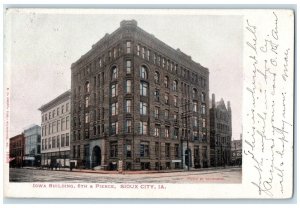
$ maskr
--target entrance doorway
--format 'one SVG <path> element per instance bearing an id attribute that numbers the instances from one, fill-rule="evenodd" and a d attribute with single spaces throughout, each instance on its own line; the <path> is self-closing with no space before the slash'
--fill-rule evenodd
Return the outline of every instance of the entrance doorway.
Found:
<path id="1" fill-rule="evenodd" d="M 92 168 L 97 167 L 95 166 L 100 166 L 101 164 L 101 150 L 99 146 L 95 146 L 93 149 L 92 156 Z"/>

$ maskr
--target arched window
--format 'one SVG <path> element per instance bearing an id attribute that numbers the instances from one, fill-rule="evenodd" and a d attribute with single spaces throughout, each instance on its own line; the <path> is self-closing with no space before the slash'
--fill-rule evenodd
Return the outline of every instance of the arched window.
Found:
<path id="1" fill-rule="evenodd" d="M 192 96 L 194 100 L 197 96 L 197 89 L 193 88 L 192 95 Z"/>
<path id="2" fill-rule="evenodd" d="M 206 96 L 204 92 L 202 92 L 201 95 L 201 102 L 205 102 L 206 99 L 205 98 Z"/>
<path id="3" fill-rule="evenodd" d="M 159 83 L 160 76 L 158 72 L 155 72 L 154 76 L 154 80 L 156 84 L 160 84 Z"/>
<path id="4" fill-rule="evenodd" d="M 86 82 L 85 85 L 85 91 L 88 93 L 90 90 L 90 86 L 89 82 Z"/>
<path id="5" fill-rule="evenodd" d="M 164 84 L 167 89 L 169 85 L 169 80 L 168 76 L 165 76 L 164 79 Z"/>
<path id="6" fill-rule="evenodd" d="M 179 81 L 175 80 L 173 82 L 173 91 L 177 91 L 178 89 L 178 82 Z"/>
<path id="7" fill-rule="evenodd" d="M 147 79 L 148 78 L 147 73 L 147 68 L 145 66 L 141 66 L 140 71 L 140 77 L 143 79 Z"/>
<path id="8" fill-rule="evenodd" d="M 112 69 L 112 77 L 111 75 L 112 79 L 113 80 L 118 78 L 118 69 L 115 65 Z"/>

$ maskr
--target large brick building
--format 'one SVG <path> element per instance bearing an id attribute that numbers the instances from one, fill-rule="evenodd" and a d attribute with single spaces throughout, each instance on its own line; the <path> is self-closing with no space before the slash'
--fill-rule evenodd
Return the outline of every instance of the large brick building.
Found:
<path id="1" fill-rule="evenodd" d="M 23 165 L 23 158 L 25 154 L 25 138 L 23 133 L 18 135 L 17 135 L 11 138 L 10 139 L 10 144 L 9 155 L 11 160 L 10 163 L 10 167 L 22 167 Z"/>
<path id="2" fill-rule="evenodd" d="M 232 119 L 230 102 L 228 100 L 226 108 L 223 98 L 219 102 L 215 102 L 215 96 L 216 95 L 212 94 L 212 105 L 209 111 L 210 115 L 210 148 L 211 166 L 217 166 L 230 165 L 231 161 L 231 150 L 232 128 Z"/>
<path id="3" fill-rule="evenodd" d="M 119 28 L 111 34 L 107 34 L 99 41 L 90 50 L 71 66 L 72 81 L 71 86 L 72 95 L 71 104 L 71 115 L 72 119 L 71 128 L 72 137 L 71 148 L 71 157 L 77 160 L 79 165 L 88 168 L 130 169 L 132 170 L 151 169 L 197 168 L 210 166 L 209 149 L 209 116 L 208 112 L 209 98 L 209 73 L 208 69 L 193 61 L 190 56 L 172 48 L 145 31 L 138 27 L 135 20 L 130 21 L 122 21 Z"/>

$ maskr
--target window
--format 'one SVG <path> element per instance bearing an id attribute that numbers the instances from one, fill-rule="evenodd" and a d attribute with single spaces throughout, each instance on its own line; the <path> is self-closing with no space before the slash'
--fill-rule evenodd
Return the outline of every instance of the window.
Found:
<path id="1" fill-rule="evenodd" d="M 159 84 L 159 74 L 160 73 L 156 72 L 154 74 L 154 82 L 157 84 Z"/>
<path id="2" fill-rule="evenodd" d="M 206 128 L 206 119 L 204 117 L 202 120 L 202 127 L 205 128 Z"/>
<path id="3" fill-rule="evenodd" d="M 131 157 L 131 141 L 127 140 L 125 146 L 126 157 L 129 158 Z"/>
<path id="4" fill-rule="evenodd" d="M 90 92 L 90 84 L 91 83 L 87 82 L 85 84 L 85 92 L 88 93 Z"/>
<path id="5" fill-rule="evenodd" d="M 144 60 L 145 56 L 145 49 L 146 48 L 142 47 L 142 57 Z"/>
<path id="6" fill-rule="evenodd" d="M 56 146 L 56 138 L 54 136 L 52 139 L 52 147 L 55 148 Z"/>
<path id="7" fill-rule="evenodd" d="M 159 137 L 160 135 L 160 126 L 159 125 L 155 125 L 154 134 L 154 136 Z"/>
<path id="8" fill-rule="evenodd" d="M 65 135 L 63 133 L 61 136 L 61 147 L 64 147 L 65 145 Z"/>
<path id="9" fill-rule="evenodd" d="M 147 135 L 148 130 L 148 126 L 147 122 L 144 122 L 140 121 L 139 132 L 139 133 L 143 135 Z"/>
<path id="10" fill-rule="evenodd" d="M 164 97 L 165 99 L 165 104 L 169 105 L 169 94 L 167 93 L 166 92 Z"/>
<path id="11" fill-rule="evenodd" d="M 147 50 L 147 59 L 149 62 L 150 58 L 150 50 Z"/>
<path id="12" fill-rule="evenodd" d="M 193 127 L 198 127 L 198 121 L 197 116 L 193 116 Z"/>
<path id="13" fill-rule="evenodd" d="M 132 121 L 128 119 L 126 121 L 126 133 L 131 133 L 132 131 Z"/>
<path id="14" fill-rule="evenodd" d="M 69 127 L 69 116 L 67 116 L 66 119 L 66 128 L 68 131 Z"/>
<path id="15" fill-rule="evenodd" d="M 206 105 L 204 104 L 202 104 L 201 109 L 203 110 L 201 112 L 204 116 L 206 113 Z"/>
<path id="16" fill-rule="evenodd" d="M 61 131 L 65 130 L 65 118 L 62 118 L 61 121 Z"/>
<path id="17" fill-rule="evenodd" d="M 166 75 L 164 78 L 164 85 L 167 89 L 169 85 L 169 79 Z"/>
<path id="18" fill-rule="evenodd" d="M 112 103 L 111 106 L 111 115 L 114 116 L 118 114 L 118 103 L 116 102 L 114 103 Z"/>
<path id="19" fill-rule="evenodd" d="M 139 57 L 140 53 L 140 45 L 137 45 L 137 54 Z"/>
<path id="20" fill-rule="evenodd" d="M 147 103 L 144 102 L 140 102 L 140 114 L 143 115 L 147 115 Z"/>
<path id="21" fill-rule="evenodd" d="M 85 107 L 88 108 L 89 106 L 89 96 L 86 96 L 85 99 Z M 63 109 L 63 108 L 62 107 L 62 109 Z"/>
<path id="22" fill-rule="evenodd" d="M 56 111 L 57 115 L 58 116 L 59 116 L 60 108 L 58 107 Z"/>
<path id="23" fill-rule="evenodd" d="M 165 66 L 165 60 L 166 59 L 162 58 L 162 65 L 163 69 Z"/>
<path id="24" fill-rule="evenodd" d="M 141 66 L 140 71 L 140 77 L 143 79 L 147 79 L 148 78 L 147 74 L 147 70 L 145 66 Z"/>
<path id="25" fill-rule="evenodd" d="M 60 130 L 60 120 L 57 120 L 57 132 L 61 131 Z"/>
<path id="26" fill-rule="evenodd" d="M 115 135 L 118 134 L 118 122 L 112 122 L 111 125 L 111 135 Z"/>
<path id="27" fill-rule="evenodd" d="M 178 100 L 177 96 L 174 96 L 173 98 L 175 108 L 176 107 L 178 107 Z"/>
<path id="28" fill-rule="evenodd" d="M 169 126 L 165 126 L 165 137 L 168 138 L 170 137 L 170 127 Z"/>
<path id="29" fill-rule="evenodd" d="M 159 89 L 156 89 L 154 92 L 155 101 L 159 102 L 160 98 L 160 94 Z"/>
<path id="30" fill-rule="evenodd" d="M 69 112 L 69 103 L 67 103 L 66 106 L 66 112 Z"/>
<path id="31" fill-rule="evenodd" d="M 132 101 L 130 100 L 126 100 L 126 113 L 131 113 L 131 109 Z"/>
<path id="32" fill-rule="evenodd" d="M 51 118 L 51 112 L 49 112 L 49 121 Z"/>
<path id="33" fill-rule="evenodd" d="M 150 154 L 149 147 L 149 142 L 141 142 L 140 145 L 140 156 L 143 157 L 149 157 L 149 152 Z"/>
<path id="34" fill-rule="evenodd" d="M 110 157 L 114 158 L 117 157 L 118 157 L 118 143 L 116 142 L 111 142 L 110 145 Z"/>
<path id="35" fill-rule="evenodd" d="M 157 58 L 155 52 L 153 55 L 153 63 L 156 64 L 156 60 Z"/>
<path id="36" fill-rule="evenodd" d="M 157 120 L 159 117 L 159 107 L 155 106 L 154 112 L 154 116 Z"/>
<path id="37" fill-rule="evenodd" d="M 116 58 L 117 56 L 117 48 L 114 48 L 113 53 L 113 57 Z"/>
<path id="38" fill-rule="evenodd" d="M 160 67 L 161 62 L 160 64 L 161 58 L 158 54 L 157 61 L 157 63 Z"/>
<path id="39" fill-rule="evenodd" d="M 169 60 L 167 60 L 167 70 L 169 70 L 169 66 L 170 66 Z"/>
<path id="40" fill-rule="evenodd" d="M 112 80 L 119 78 L 118 77 L 118 70 L 116 66 L 115 65 L 112 69 Z"/>
<path id="41" fill-rule="evenodd" d="M 56 122 L 52 122 L 52 133 L 55 133 L 56 129 Z"/>
<path id="42" fill-rule="evenodd" d="M 102 66 L 102 59 L 100 57 L 99 62 L 100 69 Z"/>
<path id="43" fill-rule="evenodd" d="M 132 85 L 132 84 L 131 80 L 126 80 L 126 93 L 131 93 Z"/>
<path id="44" fill-rule="evenodd" d="M 165 153 L 167 158 L 170 157 L 170 145 L 171 144 L 167 143 L 165 145 Z"/>
<path id="45" fill-rule="evenodd" d="M 56 140 L 57 142 L 56 143 L 58 149 L 60 146 L 60 136 L 58 135 Z"/>
<path id="46" fill-rule="evenodd" d="M 178 82 L 179 81 L 175 80 L 173 82 L 173 91 L 177 91 L 178 89 Z"/>
<path id="47" fill-rule="evenodd" d="M 118 84 L 113 84 L 111 87 L 111 93 L 112 97 L 116 97 L 118 94 Z"/>
<path id="48" fill-rule="evenodd" d="M 198 131 L 195 131 L 194 129 L 193 134 L 193 138 L 194 140 L 198 140 L 199 136 L 198 138 Z"/>
<path id="49" fill-rule="evenodd" d="M 165 112 L 164 117 L 165 115 L 165 120 L 168 120 L 169 118 L 169 110 L 166 109 Z"/>
<path id="50" fill-rule="evenodd" d="M 148 88 L 148 84 L 145 82 L 141 82 L 140 85 L 140 95 L 143 96 L 147 96 L 148 92 L 147 94 Z"/>
<path id="51" fill-rule="evenodd" d="M 179 128 L 174 128 L 174 139 L 178 139 L 179 133 Z"/>
<path id="52" fill-rule="evenodd" d="M 178 112 L 174 112 L 174 122 L 178 122 Z"/>
<path id="53" fill-rule="evenodd" d="M 52 112 L 52 118 L 56 117 L 55 116 L 55 108 Z"/>
<path id="54" fill-rule="evenodd" d="M 131 60 L 127 60 L 126 63 L 126 74 L 131 74 L 131 66 L 132 68 L 131 64 Z"/>
<path id="55" fill-rule="evenodd" d="M 85 122 L 86 124 L 89 123 L 89 113 L 85 113 Z"/>
<path id="56" fill-rule="evenodd" d="M 131 53 L 131 41 L 127 41 L 126 44 L 126 52 L 127 54 Z"/>
<path id="57" fill-rule="evenodd" d="M 206 99 L 205 94 L 203 91 L 201 94 L 201 102 L 205 102 Z"/>
<path id="58" fill-rule="evenodd" d="M 194 88 L 192 92 L 192 98 L 195 99 L 197 98 L 197 90 Z"/>
<path id="59" fill-rule="evenodd" d="M 198 105 L 196 101 L 194 101 L 193 104 L 193 112 L 197 112 L 198 110 Z"/>

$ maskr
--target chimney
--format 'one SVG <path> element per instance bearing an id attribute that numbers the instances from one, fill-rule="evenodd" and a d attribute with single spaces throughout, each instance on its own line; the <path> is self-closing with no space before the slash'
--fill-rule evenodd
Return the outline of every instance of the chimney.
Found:
<path id="1" fill-rule="evenodd" d="M 215 94 L 213 92 L 212 97 L 212 108 L 215 108 Z"/>

